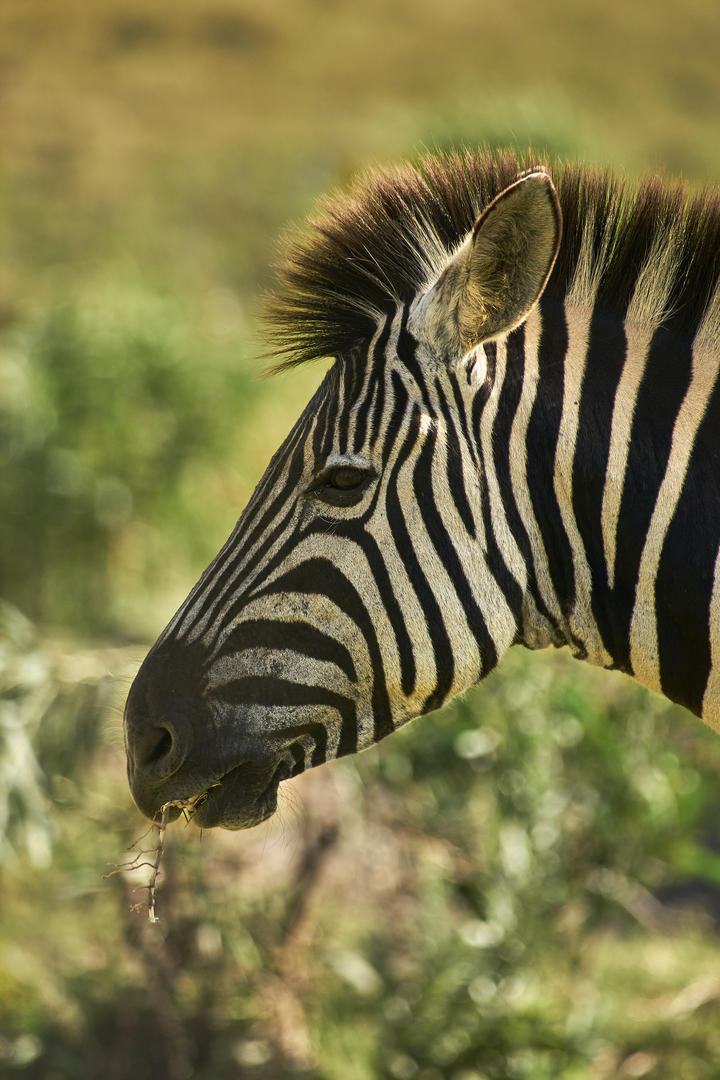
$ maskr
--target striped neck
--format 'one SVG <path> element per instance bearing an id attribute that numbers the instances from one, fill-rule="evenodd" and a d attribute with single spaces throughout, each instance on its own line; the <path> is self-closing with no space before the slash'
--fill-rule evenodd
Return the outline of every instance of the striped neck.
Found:
<path id="1" fill-rule="evenodd" d="M 497 352 L 497 420 L 494 431 L 496 467 L 503 480 L 505 516 L 529 572 L 522 637 L 527 646 L 567 643 L 578 657 L 631 674 L 644 685 L 701 714 L 708 712 L 713 651 L 712 629 L 720 620 L 717 583 L 720 539 L 720 444 L 716 435 L 720 427 L 720 356 L 663 328 L 650 331 L 617 315 L 546 300 Z"/>

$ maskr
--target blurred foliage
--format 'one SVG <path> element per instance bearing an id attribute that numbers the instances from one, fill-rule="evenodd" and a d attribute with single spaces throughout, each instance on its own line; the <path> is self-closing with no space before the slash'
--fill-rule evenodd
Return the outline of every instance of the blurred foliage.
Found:
<path id="1" fill-rule="evenodd" d="M 152 639 L 220 546 L 268 459 L 321 376 L 316 366 L 262 384 L 255 354 L 257 296 L 268 281 L 274 240 L 289 219 L 301 219 L 315 198 L 361 167 L 433 148 L 485 142 L 537 148 L 629 171 L 658 167 L 698 183 L 720 177 L 720 8 L 703 0 L 629 6 L 615 0 L 497 5 L 431 0 L 298 0 L 259 6 L 246 0 L 108 0 L 6 0 L 0 7 L 0 596 L 0 624 L 0 1078 L 253 1080 L 586 1080 L 714 1080 L 720 1058 L 720 795 L 720 741 L 692 718 L 625 681 L 554 655 L 511 654 L 485 685 L 356 759 L 336 763 L 285 784 L 277 819 L 250 833 L 203 835 L 175 824 L 163 864 L 159 926 L 148 926 L 140 873 L 104 877 L 143 826 L 131 806 L 124 778 L 119 709 L 142 650 L 97 640 Z"/>
<path id="2" fill-rule="evenodd" d="M 115 630 L 123 613 L 122 600 L 126 588 L 123 561 L 130 563 L 136 589 L 172 572 L 172 544 L 159 540 L 160 526 L 168 539 L 183 536 L 182 559 L 211 556 L 193 479 L 202 464 L 223 454 L 231 440 L 235 417 L 250 406 L 255 391 L 234 339 L 232 353 L 222 338 L 200 340 L 189 313 L 175 300 L 117 284 L 83 301 L 53 308 L 0 340 L 0 496 L 5 512 L 0 520 L 0 592 L 32 616 L 88 632 Z"/>
<path id="3" fill-rule="evenodd" d="M 35 651 L 32 627 L 22 615 L 4 603 L 0 603 L 0 858 L 2 862 L 15 855 L 17 846 L 29 853 L 33 863 L 41 864 L 49 859 L 50 814 L 42 774 L 32 742 L 32 735 L 47 704 L 43 691 L 47 683 L 47 669 Z"/>
<path id="4" fill-rule="evenodd" d="M 169 829 L 159 895 L 160 924 L 148 924 L 141 871 L 102 878 L 142 826 L 129 809 L 116 757 L 96 748 L 92 763 L 45 787 L 54 819 L 54 860 L 38 865 L 13 861 L 3 869 L 4 925 L 0 953 L 0 1075 L 95 1080 L 100 1065 L 108 1077 L 231 1078 L 358 1080 L 538 1080 L 648 1076 L 670 1080 L 713 1080 L 720 1049 L 717 1018 L 720 1001 L 720 793 L 720 741 L 690 717 L 618 676 L 586 672 L 566 656 L 513 651 L 487 683 L 440 713 L 420 719 L 376 749 L 287 782 L 276 819 L 248 833 L 201 833 L 180 823 Z M 78 700 L 77 734 L 98 714 L 97 702 Z M 151 834 L 139 846 L 153 849 Z"/>
<path id="5" fill-rule="evenodd" d="M 75 648 L 70 654 L 39 641 L 32 624 L 17 610 L 0 599 L 0 864 L 28 858 L 32 866 L 44 866 L 50 863 L 53 828 L 53 795 L 56 785 L 70 781 L 93 761 L 104 740 L 104 730 L 98 719 L 115 695 L 114 681 L 107 668 L 108 652 L 83 654 Z"/>

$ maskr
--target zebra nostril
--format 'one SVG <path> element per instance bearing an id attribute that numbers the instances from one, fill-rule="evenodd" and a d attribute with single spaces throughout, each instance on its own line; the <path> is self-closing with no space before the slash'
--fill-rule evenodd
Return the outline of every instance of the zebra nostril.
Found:
<path id="1" fill-rule="evenodd" d="M 182 743 L 177 734 L 168 723 L 153 727 L 140 735 L 136 742 L 135 751 L 135 758 L 138 768 L 151 771 L 164 778 L 178 770 L 186 756 Z"/>
<path id="2" fill-rule="evenodd" d="M 173 745 L 173 738 L 169 730 L 163 727 L 154 729 L 149 734 L 149 738 L 145 747 L 143 747 L 144 752 L 142 757 L 139 762 L 142 765 L 149 765 L 154 764 L 160 761 L 171 753 Z"/>

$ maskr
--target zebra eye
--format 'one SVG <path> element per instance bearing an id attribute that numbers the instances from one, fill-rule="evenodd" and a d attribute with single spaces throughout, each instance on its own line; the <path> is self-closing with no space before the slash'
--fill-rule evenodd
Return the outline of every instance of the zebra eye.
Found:
<path id="1" fill-rule="evenodd" d="M 332 470 L 327 477 L 326 484 L 331 487 L 336 489 L 345 491 L 357 488 L 365 483 L 368 477 L 366 472 L 352 467 L 339 467 Z"/>
<path id="2" fill-rule="evenodd" d="M 374 471 L 359 467 L 348 465 L 341 465 L 324 470 L 309 487 L 307 493 L 329 504 L 339 506 L 351 506 L 359 501 L 368 484 L 375 475 Z"/>

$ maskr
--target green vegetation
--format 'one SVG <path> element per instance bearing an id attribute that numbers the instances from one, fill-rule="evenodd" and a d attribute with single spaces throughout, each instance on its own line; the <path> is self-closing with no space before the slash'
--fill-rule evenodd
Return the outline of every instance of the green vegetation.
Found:
<path id="1" fill-rule="evenodd" d="M 141 873 L 104 877 L 143 828 L 125 785 L 120 719 L 124 695 L 144 650 L 223 542 L 262 469 L 319 378 L 318 366 L 262 382 L 257 314 L 277 235 L 321 194 L 369 163 L 412 155 L 423 147 L 483 143 L 527 145 L 636 172 L 657 165 L 699 183 L 720 178 L 720 13 L 708 3 L 536 5 L 312 0 L 254 6 L 244 0 L 164 0 L 149 7 L 132 0 L 8 0 L 0 8 L 0 78 L 4 103 L 0 198 L 0 1077 L 107 1079 L 529 1080 L 631 1078 L 710 1080 L 718 1074 L 720 992 L 720 740 L 691 717 L 630 684 L 556 654 L 512 653 L 487 683 L 440 713 L 420 719 L 376 749 L 286 783 L 277 819 L 250 833 L 200 833 L 179 823 L 168 830 L 156 927 L 147 924 Z"/>
<path id="2" fill-rule="evenodd" d="M 51 700 L 35 728 L 38 764 L 51 814 L 37 820 L 53 844 L 10 831 L 19 856 L 25 843 L 33 861 L 8 858 L 3 876 L 4 911 L 0 985 L 0 1075 L 96 1077 L 99 1059 L 112 1061 L 115 1077 L 196 1077 L 445 1078 L 664 1077 L 714 1078 L 720 1047 L 717 925 L 720 858 L 716 846 L 720 741 L 681 711 L 647 695 L 626 680 L 592 671 L 581 678 L 576 663 L 560 655 L 532 656 L 515 651 L 487 684 L 440 713 L 421 719 L 383 745 L 355 759 L 307 774 L 287 788 L 277 819 L 246 834 L 205 834 L 178 824 L 170 829 L 159 901 L 160 925 L 148 925 L 140 874 L 102 879 L 140 825 L 127 804 L 119 768 L 116 722 L 102 705 L 104 665 L 122 663 L 121 652 L 85 671 L 71 698 Z M 34 646 L 34 695 L 63 667 Z M 87 722 L 106 712 L 100 735 Z M 67 761 L 67 744 L 78 746 L 74 761 Z"/>

